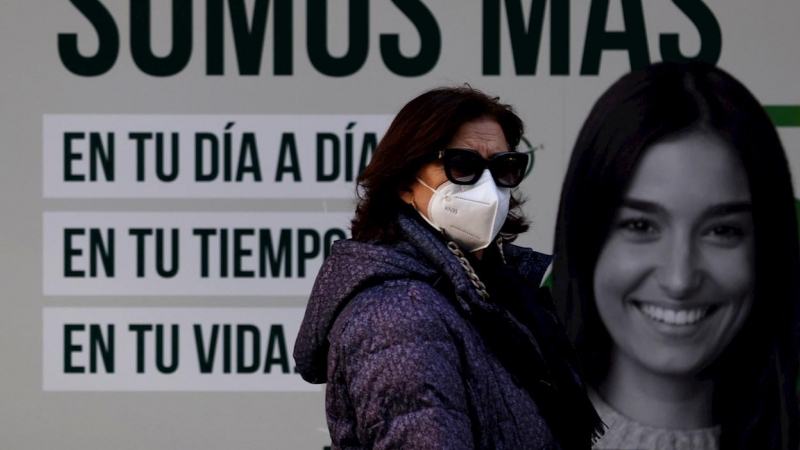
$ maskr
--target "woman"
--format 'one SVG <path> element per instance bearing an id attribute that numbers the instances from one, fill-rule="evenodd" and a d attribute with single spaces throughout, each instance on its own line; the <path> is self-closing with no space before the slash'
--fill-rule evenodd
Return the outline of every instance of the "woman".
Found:
<path id="1" fill-rule="evenodd" d="M 399 112 L 377 148 L 368 167 L 358 176 L 360 198 L 352 224 L 353 240 L 337 241 L 317 278 L 295 348 L 296 365 L 306 381 L 327 384 L 326 412 L 334 448 L 526 448 L 588 448 L 600 424 L 576 372 L 571 348 L 550 300 L 535 296 L 550 257 L 509 244 L 528 227 L 512 189 L 520 184 L 528 163 L 527 155 L 515 151 L 524 129 L 511 107 L 469 87 L 432 89 L 411 101 Z"/>
<path id="2" fill-rule="evenodd" d="M 553 271 L 553 295 L 582 361 L 594 404 L 609 429 L 594 448 L 680 449 L 798 449 L 798 405 L 794 394 L 798 364 L 798 235 L 791 181 L 786 158 L 774 126 L 760 104 L 746 88 L 723 70 L 707 64 L 659 63 L 624 76 L 604 93 L 592 110 L 577 139 L 563 187 L 557 225 Z"/>

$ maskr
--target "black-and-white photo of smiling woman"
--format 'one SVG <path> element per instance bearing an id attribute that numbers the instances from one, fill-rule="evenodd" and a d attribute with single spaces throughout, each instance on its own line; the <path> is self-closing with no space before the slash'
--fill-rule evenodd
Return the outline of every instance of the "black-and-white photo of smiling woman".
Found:
<path id="1" fill-rule="evenodd" d="M 554 298 L 579 353 L 590 384 L 592 400 L 608 429 L 594 449 L 798 449 L 797 374 L 798 233 L 791 180 L 785 154 L 775 129 L 763 107 L 743 85 L 721 69 L 707 64 L 660 63 L 625 75 L 603 94 L 591 111 L 577 139 L 563 187 L 558 217 L 553 270 Z"/>

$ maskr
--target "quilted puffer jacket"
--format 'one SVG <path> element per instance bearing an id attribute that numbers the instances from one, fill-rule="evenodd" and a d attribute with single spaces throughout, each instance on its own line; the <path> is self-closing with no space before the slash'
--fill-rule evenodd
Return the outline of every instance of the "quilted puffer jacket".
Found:
<path id="1" fill-rule="evenodd" d="M 538 346 L 530 330 L 490 300 L 484 301 L 471 284 L 459 262 L 435 233 L 419 220 L 401 215 L 398 219 L 403 238 L 388 246 L 346 240 L 335 243 L 317 278 L 294 349 L 297 368 L 306 381 L 326 384 L 326 416 L 334 449 L 391 448 L 433 449 L 531 449 L 574 448 L 557 442 L 529 389 L 503 364 L 475 326 L 473 318 L 488 315 L 499 318 L 501 329 L 527 340 L 534 352 Z M 504 243 L 504 255 L 508 264 L 531 286 L 537 289 L 551 257 Z M 545 373 L 532 376 L 545 388 L 553 386 Z M 534 356 L 521 354 L 517 357 L 523 361 Z"/>

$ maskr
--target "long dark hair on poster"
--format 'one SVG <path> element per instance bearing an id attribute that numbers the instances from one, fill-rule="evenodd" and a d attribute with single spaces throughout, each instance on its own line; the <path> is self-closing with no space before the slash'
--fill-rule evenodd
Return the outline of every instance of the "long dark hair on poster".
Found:
<path id="1" fill-rule="evenodd" d="M 778 133 L 765 110 L 748 89 L 726 72 L 708 63 L 659 63 L 627 74 L 610 87 L 594 105 L 577 139 L 561 193 L 554 252 L 553 291 L 556 304 L 581 357 L 590 385 L 597 386 L 606 375 L 612 341 L 599 316 L 593 293 L 593 273 L 616 210 L 644 151 L 658 141 L 693 130 L 712 133 L 733 149 L 742 162 L 750 186 L 755 248 L 755 280 L 753 308 L 740 331 L 709 370 L 713 371 L 714 389 L 712 410 L 714 422 L 721 425 L 721 449 L 798 449 L 798 406 L 796 395 L 798 368 L 798 311 L 800 262 L 795 204 L 788 164 Z"/>

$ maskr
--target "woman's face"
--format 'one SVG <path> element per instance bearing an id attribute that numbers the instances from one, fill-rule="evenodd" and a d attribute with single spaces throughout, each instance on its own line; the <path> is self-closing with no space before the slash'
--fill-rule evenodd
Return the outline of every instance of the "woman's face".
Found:
<path id="1" fill-rule="evenodd" d="M 641 158 L 615 217 L 595 267 L 593 287 L 599 314 L 612 339 L 612 355 L 649 372 L 664 375 L 694 375 L 714 361 L 741 328 L 752 306 L 754 285 L 754 236 L 750 191 L 745 171 L 734 151 L 714 135 L 696 132 L 658 142 L 647 149 Z"/>
<path id="2" fill-rule="evenodd" d="M 501 126 L 495 121 L 486 119 L 467 122 L 460 126 L 455 135 L 445 148 L 463 148 L 472 149 L 478 152 L 487 159 L 497 153 L 509 151 L 507 142 Z M 439 159 L 423 166 L 415 175 L 435 190 L 447 181 L 443 165 Z M 428 205 L 433 194 L 430 190 L 417 181 L 411 185 L 410 190 L 401 194 L 406 203 L 413 201 L 419 211 L 427 217 Z"/>

